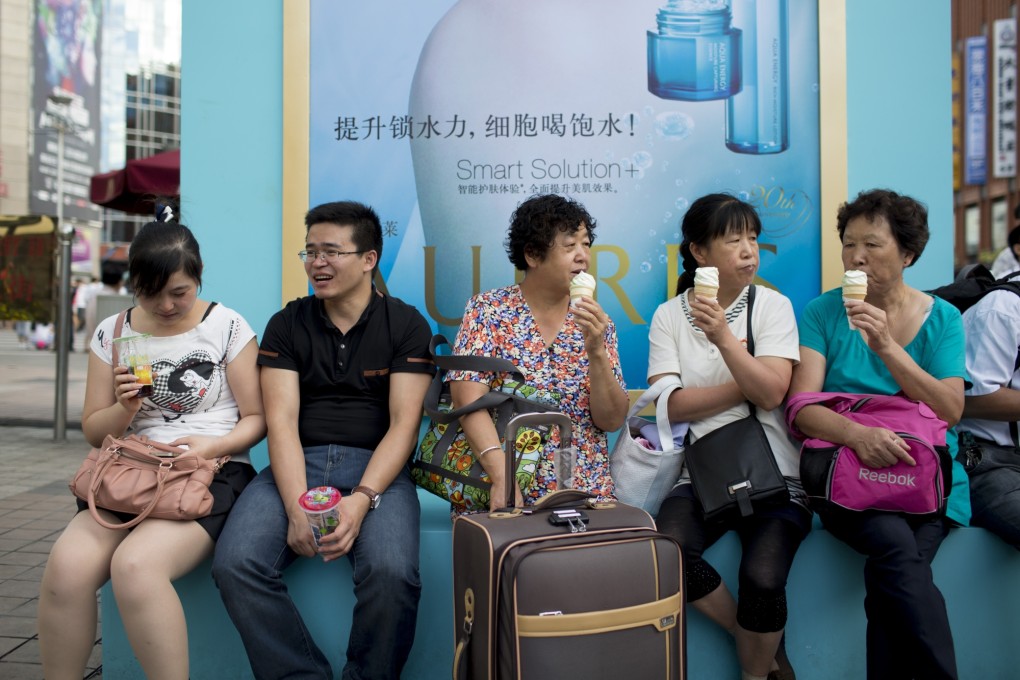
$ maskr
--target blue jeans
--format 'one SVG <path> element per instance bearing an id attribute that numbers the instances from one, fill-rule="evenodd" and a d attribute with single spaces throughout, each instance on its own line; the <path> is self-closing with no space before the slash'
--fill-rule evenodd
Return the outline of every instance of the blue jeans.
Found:
<path id="1" fill-rule="evenodd" d="M 282 571 L 298 557 L 287 545 L 288 519 L 271 470 L 268 466 L 251 482 L 235 504 L 216 546 L 212 573 L 227 610 L 241 636 L 256 679 L 305 678 L 332 680 L 332 671 L 326 657 L 316 645 L 282 582 Z M 418 569 L 420 508 L 415 487 L 406 468 L 383 493 L 379 506 L 367 513 L 349 557 L 352 567 L 356 602 L 342 679 L 399 678 L 413 642 L 421 584 Z M 308 487 L 327 485 L 337 487 L 345 494 L 358 485 L 373 451 L 330 444 L 304 448 Z"/>
<path id="2" fill-rule="evenodd" d="M 979 450 L 968 455 L 961 445 L 961 454 L 957 457 L 963 462 L 969 478 L 972 510 L 971 525 L 982 527 L 992 532 L 1020 551 L 1020 450 L 997 445 L 981 440 L 978 444 Z"/>

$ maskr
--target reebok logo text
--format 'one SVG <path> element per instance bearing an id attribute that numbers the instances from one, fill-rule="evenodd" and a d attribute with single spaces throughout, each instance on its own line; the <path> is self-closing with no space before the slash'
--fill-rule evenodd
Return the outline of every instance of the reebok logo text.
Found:
<path id="1" fill-rule="evenodd" d="M 879 472 L 863 467 L 859 468 L 858 479 L 873 482 L 897 485 L 907 487 L 916 487 L 916 479 L 915 475 L 909 474 L 894 474 L 883 472 Z"/>

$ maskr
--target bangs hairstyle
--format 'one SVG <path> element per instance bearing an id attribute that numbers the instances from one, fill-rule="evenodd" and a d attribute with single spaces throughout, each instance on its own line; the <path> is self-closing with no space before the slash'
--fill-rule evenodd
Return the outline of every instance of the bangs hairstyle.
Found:
<path id="1" fill-rule="evenodd" d="M 189 228 L 177 222 L 149 222 L 143 226 L 130 244 L 128 262 L 129 279 L 135 294 L 150 297 L 156 295 L 165 287 L 170 277 L 179 270 L 201 286 L 202 263 L 199 245 Z"/>
<path id="2" fill-rule="evenodd" d="M 696 200 L 689 208 L 682 221 L 683 242 L 705 245 L 713 239 L 733 234 L 741 234 L 751 231 L 760 236 L 762 226 L 759 216 L 751 205 L 729 194 L 721 193 L 706 195 Z"/>
<path id="3" fill-rule="evenodd" d="M 714 239 L 734 234 L 742 234 L 750 231 L 759 236 L 762 230 L 762 224 L 759 216 L 753 206 L 729 194 L 722 193 L 704 195 L 693 202 L 682 220 L 682 232 L 683 238 L 680 248 L 683 271 L 678 280 L 676 291 L 678 295 L 693 286 L 694 273 L 699 265 L 690 250 L 691 243 L 704 246 Z"/>

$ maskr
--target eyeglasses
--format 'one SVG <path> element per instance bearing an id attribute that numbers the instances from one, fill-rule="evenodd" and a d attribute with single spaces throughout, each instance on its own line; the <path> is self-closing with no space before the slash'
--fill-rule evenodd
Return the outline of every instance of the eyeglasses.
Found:
<path id="1" fill-rule="evenodd" d="M 341 256 L 361 254 L 366 251 L 341 251 L 333 249 L 319 250 L 308 249 L 299 251 L 298 256 L 303 262 L 307 263 L 316 261 L 321 256 L 326 262 L 333 262 L 339 259 Z"/>

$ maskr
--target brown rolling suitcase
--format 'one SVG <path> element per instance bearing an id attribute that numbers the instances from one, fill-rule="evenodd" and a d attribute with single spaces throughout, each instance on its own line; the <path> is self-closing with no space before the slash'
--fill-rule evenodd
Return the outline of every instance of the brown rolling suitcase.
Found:
<path id="1" fill-rule="evenodd" d="M 581 677 L 682 680 L 686 677 L 684 595 L 680 545 L 655 530 L 651 517 L 644 510 L 621 504 L 595 504 L 587 493 L 569 489 L 551 493 L 534 506 L 512 509 L 512 496 L 504 512 L 458 516 L 453 524 L 454 610 L 454 637 L 457 642 L 453 672 L 454 680 L 558 680 Z M 558 426 L 561 432 L 561 447 L 570 446 L 571 420 L 560 413 L 534 413 L 515 417 L 508 426 L 506 440 L 508 466 L 513 464 L 513 450 L 518 426 Z"/>

